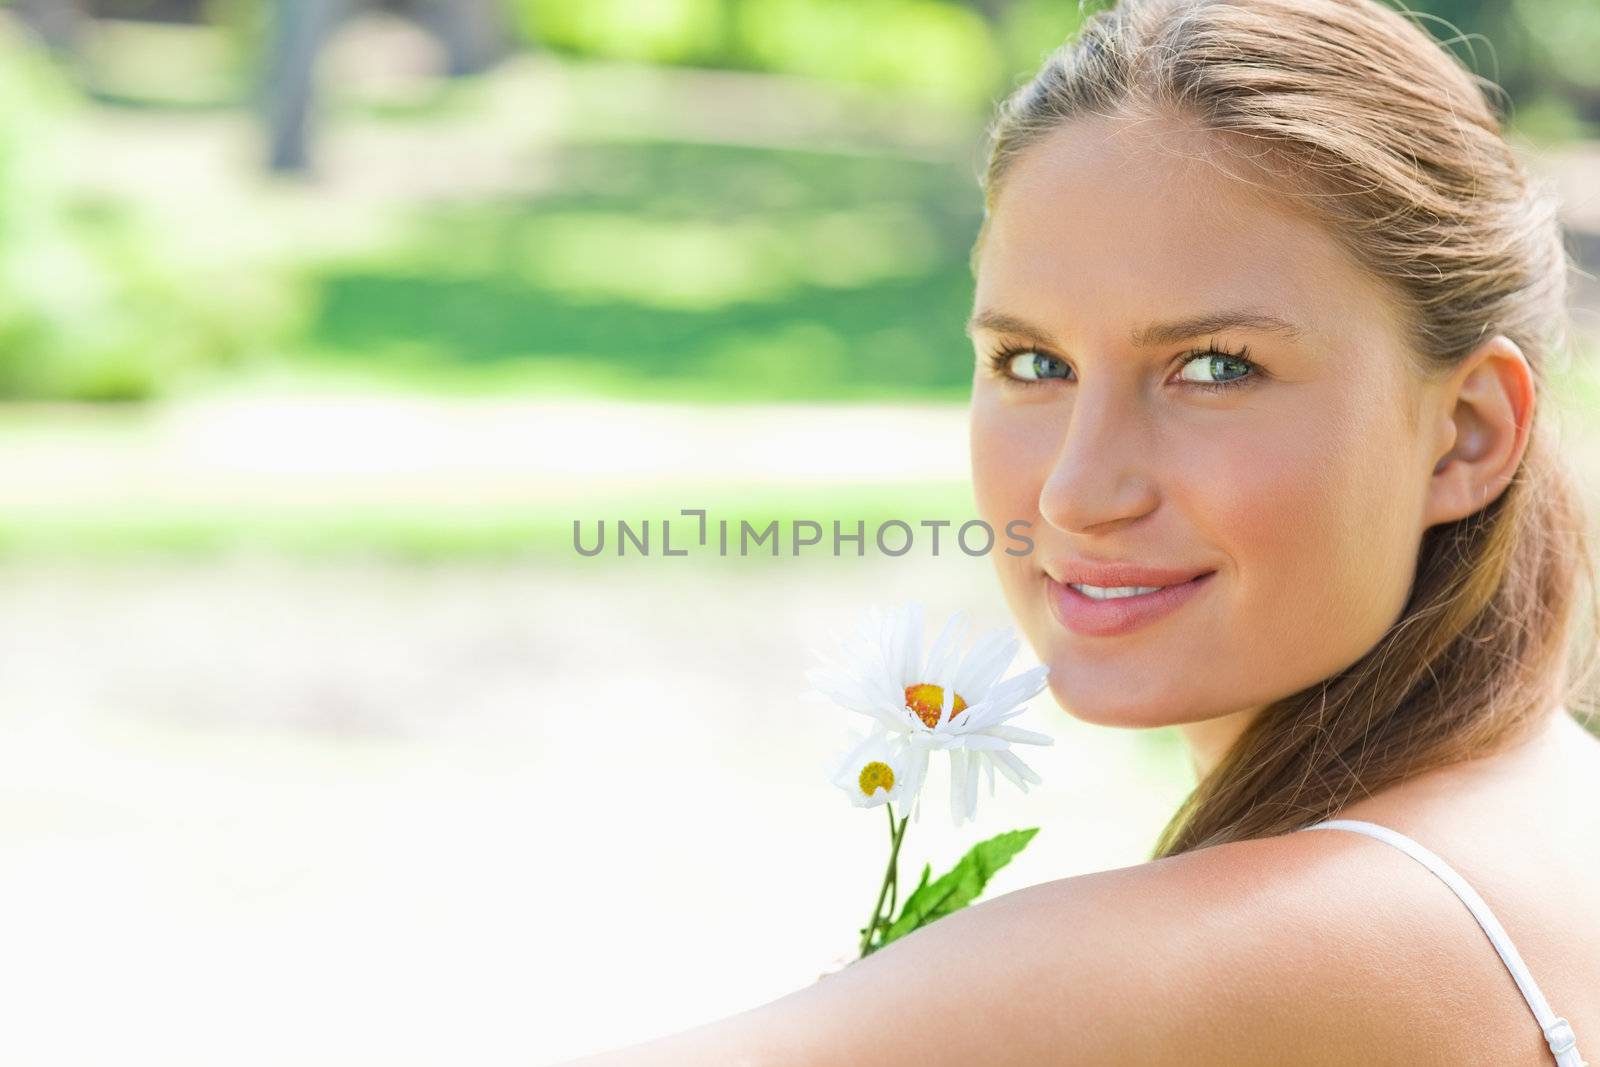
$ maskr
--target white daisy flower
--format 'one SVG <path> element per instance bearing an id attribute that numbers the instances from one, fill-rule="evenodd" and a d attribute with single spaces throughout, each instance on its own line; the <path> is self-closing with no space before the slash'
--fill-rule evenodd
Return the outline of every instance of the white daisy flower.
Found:
<path id="1" fill-rule="evenodd" d="M 1005 724 L 1026 710 L 1022 703 L 1042 690 L 1049 668 L 1041 665 L 1001 682 L 1000 677 L 1021 646 L 1009 627 L 980 636 L 963 657 L 958 652 L 966 625 L 965 613 L 957 612 L 949 619 L 924 657 L 920 656 L 923 621 L 921 604 L 912 603 L 885 612 L 873 608 L 835 659 L 814 651 L 821 664 L 805 673 L 813 688 L 841 706 L 871 718 L 879 731 L 906 742 L 906 782 L 903 794 L 920 820 L 919 792 L 932 749 L 949 751 L 951 759 L 951 814 L 956 825 L 974 817 L 979 774 L 986 768 L 990 794 L 994 795 L 996 770 L 1023 790 L 1042 779 L 1009 749 L 1012 743 L 1051 745 L 1053 737 Z"/>
<path id="2" fill-rule="evenodd" d="M 852 747 L 837 763 L 830 776 L 834 783 L 846 792 L 856 807 L 874 807 L 913 795 L 919 783 L 912 783 L 907 774 L 909 744 L 902 737 L 892 735 L 885 729 L 876 729 L 864 737 L 857 731 L 852 731 Z"/>

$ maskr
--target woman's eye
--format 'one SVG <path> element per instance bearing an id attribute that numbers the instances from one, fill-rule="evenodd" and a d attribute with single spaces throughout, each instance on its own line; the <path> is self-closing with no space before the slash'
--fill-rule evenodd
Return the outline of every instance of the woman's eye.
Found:
<path id="1" fill-rule="evenodd" d="M 1015 354 L 1008 357 L 1006 369 L 1011 376 L 1023 381 L 1035 381 L 1064 377 L 1067 367 L 1062 361 L 1040 353 L 1030 351 Z"/>
<path id="2" fill-rule="evenodd" d="M 1243 349 L 1237 353 L 1212 349 L 1190 353 L 1183 366 L 1200 367 L 1200 377 L 1180 376 L 1180 381 L 1187 386 L 1206 392 L 1220 392 L 1253 384 L 1261 377 L 1260 370 Z M 995 371 L 1005 380 L 1022 385 L 1036 385 L 1052 380 L 1067 380 L 1072 368 L 1064 360 L 1030 349 L 1009 349 L 994 353 L 988 358 Z"/>
<path id="3" fill-rule="evenodd" d="M 1227 353 L 1203 352 L 1195 355 L 1185 362 L 1184 367 L 1201 366 L 1210 377 L 1203 379 L 1182 379 L 1193 384 L 1204 386 L 1222 386 L 1232 384 L 1248 377 L 1254 366 L 1249 360 Z"/>

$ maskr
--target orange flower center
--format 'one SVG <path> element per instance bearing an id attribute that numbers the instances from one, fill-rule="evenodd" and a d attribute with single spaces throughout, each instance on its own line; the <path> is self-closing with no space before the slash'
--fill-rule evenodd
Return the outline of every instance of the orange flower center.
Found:
<path id="1" fill-rule="evenodd" d="M 941 686 L 924 683 L 918 683 L 905 687 L 905 706 L 913 711 L 925 725 L 931 729 L 938 726 L 944 699 L 944 692 Z M 957 693 L 953 698 L 950 721 L 967 708 L 965 700 Z"/>

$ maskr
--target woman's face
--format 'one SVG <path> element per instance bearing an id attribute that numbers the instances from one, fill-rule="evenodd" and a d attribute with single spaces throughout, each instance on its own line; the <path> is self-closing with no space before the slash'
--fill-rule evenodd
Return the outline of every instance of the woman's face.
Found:
<path id="1" fill-rule="evenodd" d="M 1052 693 L 1065 710 L 1084 721 L 1151 727 L 1236 717 L 1336 673 L 1370 649 L 1402 612 L 1426 521 L 1427 486 L 1442 445 L 1421 405 L 1423 387 L 1406 361 L 1403 325 L 1386 295 L 1318 225 L 1269 192 L 1218 169 L 1215 142 L 1179 124 L 1096 119 L 1069 124 L 1030 148 L 1008 173 L 995 204 L 978 271 L 971 333 L 978 356 L 971 415 L 971 451 L 978 512 L 1000 533 L 1012 519 L 1032 522 L 1030 555 L 993 554 L 1010 608 L 1049 672 Z M 1116 602 L 1090 602 L 1068 587 L 1070 565 L 1085 561 L 1209 573 L 1164 615 L 1107 632 Z M 991 353 L 1014 351 L 995 369 Z"/>

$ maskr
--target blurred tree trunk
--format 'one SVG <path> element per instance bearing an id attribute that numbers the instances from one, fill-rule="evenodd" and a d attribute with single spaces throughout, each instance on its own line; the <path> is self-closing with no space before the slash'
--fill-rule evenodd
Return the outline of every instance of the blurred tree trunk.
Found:
<path id="1" fill-rule="evenodd" d="M 437 36 L 444 46 L 448 57 L 448 70 L 451 77 L 484 72 L 505 55 L 510 35 L 502 5 L 496 0 L 413 0 L 399 6 L 402 13 L 408 14 Z"/>
<path id="2" fill-rule="evenodd" d="M 14 9 L 24 24 L 40 37 L 51 51 L 58 53 L 69 53 L 75 49 L 83 15 L 78 5 L 70 0 L 14 0 Z"/>
<path id="3" fill-rule="evenodd" d="M 320 51 L 344 19 L 362 9 L 383 8 L 414 19 L 438 37 L 446 50 L 449 75 L 456 76 L 479 73 L 491 67 L 507 51 L 509 35 L 501 0 L 353 0 L 277 0 L 273 5 L 274 24 L 267 67 L 265 106 L 269 137 L 268 167 L 277 172 L 303 171 L 309 166 L 309 146 L 316 94 L 316 64 Z"/>
<path id="4" fill-rule="evenodd" d="M 265 107 L 269 138 L 268 166 L 275 171 L 303 171 L 309 164 L 308 143 L 315 88 L 315 66 L 323 44 L 350 10 L 350 0 L 276 0 L 273 6 L 273 24 L 265 90 Z"/>

